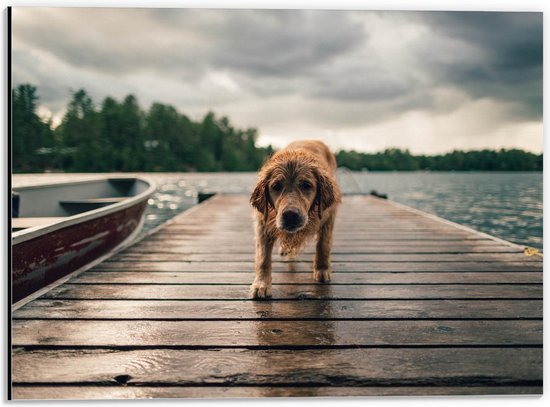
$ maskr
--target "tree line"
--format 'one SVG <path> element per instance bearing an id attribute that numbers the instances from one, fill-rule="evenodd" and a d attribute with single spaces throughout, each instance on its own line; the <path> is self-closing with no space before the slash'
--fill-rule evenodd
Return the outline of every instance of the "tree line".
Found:
<path id="1" fill-rule="evenodd" d="M 153 171 L 253 171 L 259 168 L 267 156 L 274 152 L 270 145 L 266 148 L 255 146 L 258 135 L 257 129 L 236 129 L 226 117 L 217 118 L 211 111 L 198 123 L 178 112 L 173 106 L 155 102 L 147 112 L 141 109 L 135 96 L 129 94 L 120 102 L 109 96 L 97 107 L 84 88 L 73 93 L 60 124 L 54 128 L 51 121 L 44 121 L 37 115 L 38 99 L 36 87 L 25 83 L 12 90 L 12 154 L 13 172 L 65 171 L 70 172 Z"/>
<path id="2" fill-rule="evenodd" d="M 390 171 L 416 171 L 420 170 L 437 171 L 543 171 L 543 154 L 538 155 L 518 149 L 511 149 L 467 151 L 460 151 L 456 150 L 445 154 L 429 156 L 425 155 L 413 155 L 407 150 L 392 148 L 373 154 L 364 153 L 353 151 L 341 151 L 337 153 L 337 161 L 339 166 L 343 166 L 353 170 Z"/>
<path id="3" fill-rule="evenodd" d="M 100 105 L 96 105 L 84 89 L 73 92 L 65 113 L 59 125 L 54 127 L 51 120 L 42 120 L 37 113 L 38 99 L 36 86 L 23 83 L 12 90 L 12 168 L 14 172 L 63 171 L 67 172 L 158 171 L 256 171 L 274 150 L 271 146 L 261 148 L 256 145 L 258 134 L 256 129 L 236 129 L 226 117 L 217 118 L 213 112 L 209 112 L 201 121 L 194 121 L 179 112 L 172 106 L 160 103 L 153 103 L 147 112 L 141 109 L 135 96 L 129 94 L 120 102 L 111 97 L 105 98 Z M 402 170 L 467 171 L 471 170 L 528 171 L 542 171 L 542 156 L 516 149 L 508 150 L 457 151 L 437 156 L 413 155 L 407 150 L 388 149 L 374 154 L 342 150 L 337 153 L 338 165 L 354 170 L 366 169 L 376 171 Z"/>

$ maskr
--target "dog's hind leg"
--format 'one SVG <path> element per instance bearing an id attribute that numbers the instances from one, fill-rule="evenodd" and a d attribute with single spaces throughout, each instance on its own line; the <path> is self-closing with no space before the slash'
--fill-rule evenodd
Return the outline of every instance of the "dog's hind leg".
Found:
<path id="1" fill-rule="evenodd" d="M 334 230 L 335 212 L 321 225 L 317 237 L 316 252 L 314 260 L 313 277 L 315 281 L 322 282 L 327 282 L 331 280 L 332 269 L 330 257 L 331 253 L 333 228 Z"/>

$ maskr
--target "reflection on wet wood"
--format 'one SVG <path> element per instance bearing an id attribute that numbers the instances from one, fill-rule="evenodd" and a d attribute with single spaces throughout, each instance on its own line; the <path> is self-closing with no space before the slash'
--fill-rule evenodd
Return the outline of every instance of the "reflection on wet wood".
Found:
<path id="1" fill-rule="evenodd" d="M 399 247 L 415 248 L 436 247 L 440 248 L 461 245 L 467 247 L 503 247 L 492 240 L 472 240 L 468 241 L 446 240 L 409 240 L 400 242 Z M 210 253 L 214 251 L 212 246 L 205 246 L 203 242 L 197 242 L 193 240 L 175 239 L 171 239 L 168 241 L 164 238 L 156 240 L 151 240 L 156 234 L 145 241 L 139 243 L 132 247 L 132 249 L 139 247 L 175 247 L 179 248 L 205 252 Z M 336 250 L 342 253 L 354 253 L 359 249 L 373 250 L 387 247 L 389 242 L 395 243 L 395 240 L 386 241 L 382 240 L 374 240 L 367 243 L 363 241 L 339 239 L 333 246 L 333 251 Z M 207 241 L 213 244 L 224 244 L 218 248 L 223 251 L 236 250 L 243 250 L 250 251 L 249 245 L 252 241 L 243 242 L 226 239 L 225 240 L 217 239 Z M 311 245 L 305 248 L 305 253 L 314 253 L 314 249 Z"/>
<path id="2" fill-rule="evenodd" d="M 341 284 L 522 284 L 539 283 L 542 279 L 542 274 L 538 272 L 500 272 L 492 273 L 472 272 L 450 273 L 446 272 L 432 273 L 419 272 L 415 273 L 376 273 L 339 273 L 334 275 L 330 285 Z M 218 284 L 248 284 L 250 280 L 250 273 L 213 272 L 209 273 L 193 272 L 152 272 L 114 271 L 94 272 L 90 271 L 72 280 L 73 284 L 97 283 L 120 284 L 210 284 L 214 281 Z M 273 284 L 314 284 L 311 273 L 281 272 L 273 275 Z"/>
<path id="3" fill-rule="evenodd" d="M 369 347 L 392 346 L 458 346 L 473 345 L 477 346 L 536 345 L 542 332 L 542 321 L 457 321 L 453 320 L 415 321 L 402 320 L 396 321 L 217 321 L 126 321 L 14 320 L 12 324 L 12 342 L 14 346 L 54 345 L 58 346 L 123 347 L 166 346 L 189 347 L 293 347 L 346 346 Z"/>
<path id="4" fill-rule="evenodd" d="M 367 263 L 357 263 L 333 262 L 333 269 L 340 273 L 344 273 L 397 272 L 460 272 L 464 271 L 487 272 L 504 271 L 521 272 L 530 271 L 541 272 L 541 265 L 537 263 L 511 262 L 502 263 L 498 262 L 490 263 L 466 262 L 446 262 L 442 263 L 432 262 L 402 263 L 383 262 Z M 162 262 L 148 261 L 140 262 L 106 261 L 94 268 L 94 271 L 107 271 L 111 270 L 122 271 L 171 271 L 194 272 L 239 272 L 254 273 L 254 265 L 253 261 L 245 262 L 228 261 L 223 263 L 223 270 L 220 269 L 220 264 L 216 262 Z M 311 272 L 311 261 L 306 261 L 290 263 L 275 262 L 273 264 L 273 272 Z"/>
<path id="5" fill-rule="evenodd" d="M 380 253 L 374 254 L 335 254 L 331 256 L 335 262 L 431 262 L 450 262 L 465 261 L 488 262 L 527 262 L 542 263 L 541 259 L 535 256 L 529 257 L 525 256 L 523 252 L 519 250 L 513 253 L 468 253 L 452 254 L 442 253 L 406 254 L 401 253 L 391 254 Z M 245 261 L 249 260 L 253 254 L 234 253 L 229 255 L 224 253 L 202 254 L 184 254 L 158 253 L 154 254 L 148 253 L 131 253 L 123 252 L 110 261 L 120 260 L 130 262 L 153 261 L 217 262 L 224 263 L 228 256 L 233 261 Z M 284 261 L 290 263 L 303 260 L 306 255 L 302 255 L 299 260 L 292 260 Z"/>
<path id="6" fill-rule="evenodd" d="M 478 299 L 496 299 L 500 298 L 515 299 L 542 299 L 542 288 L 540 284 L 530 285 L 431 285 L 408 285 L 331 285 L 330 290 L 322 289 L 317 285 L 281 285 L 273 285 L 273 300 L 290 299 L 304 300 L 323 299 Z M 196 300 L 225 299 L 240 300 L 247 299 L 249 285 L 212 285 L 208 286 L 151 284 L 95 284 L 91 285 L 73 284 L 65 284 L 49 291 L 42 298 L 59 299 L 93 299 L 176 300 Z"/>
<path id="7" fill-rule="evenodd" d="M 450 377 L 455 385 L 536 385 L 542 369 L 542 350 L 525 348 L 479 349 L 400 349 L 358 349 L 254 350 L 244 349 L 188 350 L 172 349 L 116 350 L 93 349 L 89 350 L 31 350 L 14 354 L 14 380 L 18 383 L 101 383 L 115 385 L 123 381 L 128 385 L 166 384 L 189 385 L 209 384 L 216 385 L 285 385 L 314 384 L 318 386 L 342 385 L 347 386 L 414 385 L 448 386 Z"/>
<path id="8" fill-rule="evenodd" d="M 333 248 L 332 255 L 371 254 L 387 254 L 392 253 L 415 254 L 429 254 L 436 253 L 445 254 L 468 253 L 520 253 L 520 250 L 500 245 L 460 245 L 431 246 L 408 246 L 392 247 L 387 245 L 383 246 L 350 246 L 342 248 L 338 247 Z M 168 245 L 160 243 L 154 245 L 144 244 L 137 245 L 126 252 L 126 254 L 139 254 L 143 253 L 158 254 L 185 254 L 189 255 L 202 254 L 209 256 L 215 254 L 234 254 L 245 255 L 249 258 L 254 255 L 253 247 L 243 248 L 240 246 L 225 246 L 217 250 L 213 247 L 208 247 L 200 246 L 192 247 L 183 244 L 177 245 L 172 244 Z M 314 255 L 314 247 L 304 252 L 305 255 L 309 254 Z"/>
<path id="9" fill-rule="evenodd" d="M 275 254 L 273 301 L 250 301 L 247 288 L 253 277 L 253 243 L 251 213 L 245 195 L 212 197 L 190 216 L 184 213 L 155 235 L 13 312 L 13 397 L 18 399 L 57 398 L 240 397 L 481 394 L 540 394 L 542 390 L 542 257 L 524 257 L 521 248 L 376 198 L 359 196 L 345 197 L 337 222 L 333 255 L 334 278 L 331 284 L 314 284 L 311 279 L 311 247 L 295 262 L 284 262 Z"/>
<path id="10" fill-rule="evenodd" d="M 104 319 L 121 320 L 138 319 L 190 320 L 201 319 L 205 320 L 220 319 L 238 320 L 243 319 L 257 319 L 262 320 L 279 319 L 313 320 L 333 319 L 337 320 L 362 319 L 536 319 L 542 318 L 542 300 L 436 300 L 355 300 L 277 301 L 267 302 L 211 300 L 207 301 L 134 300 L 55 300 L 39 299 L 28 304 L 14 313 L 12 318 L 19 319 Z"/>
<path id="11" fill-rule="evenodd" d="M 166 387 L 124 386 L 98 387 L 94 385 L 84 386 L 31 386 L 19 385 L 13 389 L 13 394 L 15 399 L 119 399 L 152 398 L 246 398 L 269 397 L 330 397 L 359 396 L 430 396 L 453 395 L 527 395 L 540 394 L 540 388 L 536 386 L 497 386 L 454 387 L 442 386 L 437 387 L 429 386 L 403 386 L 393 387 L 383 386 L 353 387 L 331 386 L 319 387 L 305 386 L 301 387 L 235 386 L 174 386 Z"/>

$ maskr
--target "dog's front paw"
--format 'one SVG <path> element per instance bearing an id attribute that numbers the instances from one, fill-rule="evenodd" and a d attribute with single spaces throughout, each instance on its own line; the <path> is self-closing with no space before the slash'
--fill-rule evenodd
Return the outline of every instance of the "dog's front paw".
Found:
<path id="1" fill-rule="evenodd" d="M 315 268 L 313 271 L 313 277 L 315 281 L 320 282 L 329 282 L 331 279 L 332 270 L 330 268 L 324 269 L 319 269 Z"/>
<path id="2" fill-rule="evenodd" d="M 255 299 L 259 299 L 268 298 L 272 296 L 271 289 L 271 283 L 268 283 L 263 280 L 255 280 L 251 286 L 249 292 L 251 298 Z"/>

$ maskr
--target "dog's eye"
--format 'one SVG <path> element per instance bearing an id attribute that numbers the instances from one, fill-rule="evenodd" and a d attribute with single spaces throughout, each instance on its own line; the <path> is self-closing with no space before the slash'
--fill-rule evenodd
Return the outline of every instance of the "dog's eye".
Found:
<path id="1" fill-rule="evenodd" d="M 282 188 L 282 183 L 278 181 L 274 182 L 271 186 L 272 190 L 276 191 L 280 191 Z"/>
<path id="2" fill-rule="evenodd" d="M 303 181 L 300 183 L 300 187 L 304 190 L 309 190 L 313 187 L 311 183 L 307 181 Z"/>

